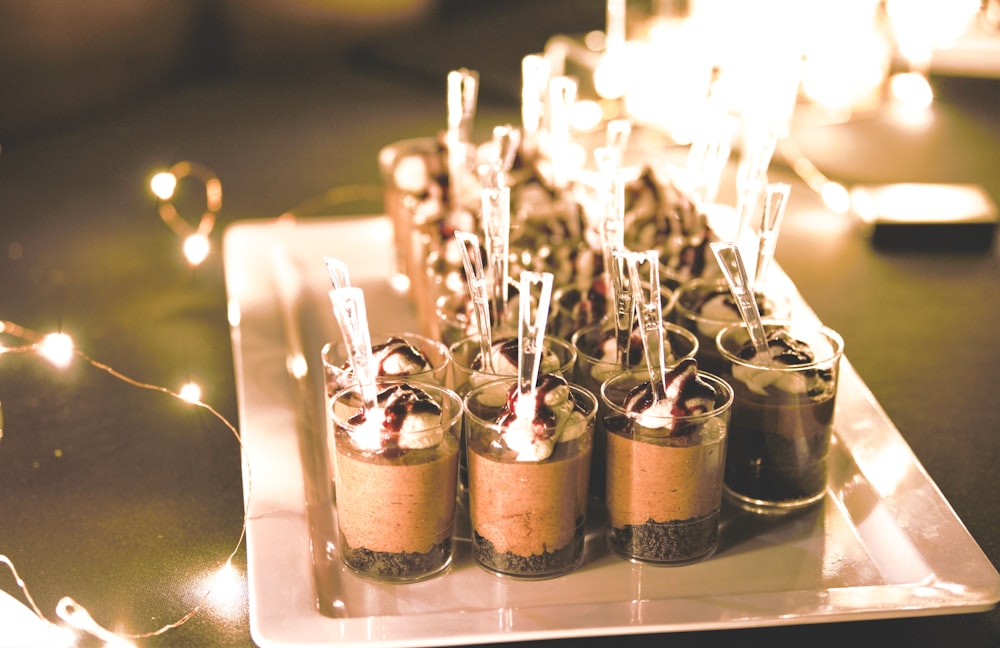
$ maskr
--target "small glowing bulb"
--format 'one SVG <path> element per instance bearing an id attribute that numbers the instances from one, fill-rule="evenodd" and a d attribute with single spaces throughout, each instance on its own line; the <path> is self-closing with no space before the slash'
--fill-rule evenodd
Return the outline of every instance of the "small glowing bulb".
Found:
<path id="1" fill-rule="evenodd" d="M 58 368 L 64 368 L 68 366 L 72 359 L 74 348 L 72 339 L 67 335 L 63 333 L 53 333 L 45 336 L 39 345 L 39 353 L 50 362 Z"/>
<path id="2" fill-rule="evenodd" d="M 929 107 L 933 101 L 933 91 L 926 77 L 918 73 L 898 73 L 891 78 L 890 86 L 893 97 L 908 107 L 916 109 Z"/>
<path id="3" fill-rule="evenodd" d="M 300 354 L 294 354 L 296 355 L 289 356 L 286 361 L 287 368 L 292 377 L 296 379 L 304 378 L 308 373 L 308 361 Z"/>
<path id="4" fill-rule="evenodd" d="M 200 401 L 202 394 L 200 386 L 192 382 L 190 382 L 183 385 L 178 395 L 184 400 L 188 402 L 195 403 Z"/>
<path id="5" fill-rule="evenodd" d="M 177 177 L 173 173 L 167 172 L 159 172 L 152 177 L 150 183 L 151 191 L 160 199 L 166 201 L 172 199 L 178 183 Z"/>
<path id="6" fill-rule="evenodd" d="M 203 262 L 208 255 L 210 248 L 209 240 L 203 234 L 195 233 L 186 238 L 183 245 L 183 250 L 185 257 L 191 265 L 196 266 Z"/>
<path id="7" fill-rule="evenodd" d="M 851 201 L 850 194 L 844 186 L 835 182 L 828 181 L 824 183 L 820 191 L 821 198 L 826 206 L 836 213 L 841 214 L 847 213 L 851 205 Z"/>

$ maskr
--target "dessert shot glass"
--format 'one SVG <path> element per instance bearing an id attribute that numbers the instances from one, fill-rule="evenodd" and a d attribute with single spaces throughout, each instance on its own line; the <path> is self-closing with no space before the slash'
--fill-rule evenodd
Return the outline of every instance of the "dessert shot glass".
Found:
<path id="1" fill-rule="evenodd" d="M 444 571 L 452 562 L 460 440 L 463 415 L 463 400 L 451 390 L 432 384 L 385 380 L 377 382 L 380 406 L 386 408 L 383 425 L 377 412 L 365 411 L 359 390 L 352 386 L 333 395 L 330 412 L 334 431 L 332 450 L 337 497 L 336 516 L 339 533 L 338 552 L 347 568 L 373 581 L 401 583 L 424 580 Z M 396 400 L 384 401 L 390 393 Z"/>
<path id="2" fill-rule="evenodd" d="M 603 383 L 614 376 L 645 368 L 642 339 L 634 332 L 629 349 L 628 367 L 617 360 L 617 345 L 614 329 L 599 323 L 582 328 L 572 335 L 571 342 L 577 355 L 573 373 L 573 382 L 594 394 L 599 395 Z M 667 365 L 672 366 L 684 359 L 695 357 L 698 349 L 698 339 L 693 333 L 676 324 L 664 322 L 663 348 Z M 605 491 L 607 441 L 603 426 L 599 424 L 595 431 L 590 490 L 591 497 L 603 500 Z M 599 400 L 601 415 L 605 414 L 606 406 Z"/>
<path id="3" fill-rule="evenodd" d="M 508 395 L 519 385 L 516 377 L 490 382 L 472 389 L 465 397 L 466 412 L 465 423 L 469 462 L 469 510 L 472 528 L 472 555 L 477 564 L 486 570 L 497 574 L 526 579 L 550 578 L 569 572 L 583 561 L 592 437 L 597 409 L 596 398 L 590 392 L 569 383 L 538 399 L 538 410 L 545 410 L 529 430 L 540 443 L 547 442 L 551 453 L 527 451 L 507 435 L 515 432 L 501 422 Z M 537 388 L 541 392 L 548 388 L 544 379 Z"/>
<path id="4" fill-rule="evenodd" d="M 409 332 L 391 333 L 371 333 L 376 370 L 379 377 L 397 377 L 406 376 L 409 381 L 434 384 L 449 388 L 451 377 L 451 355 L 444 344 L 421 334 Z M 350 367 L 350 353 L 344 342 L 340 341 L 324 343 L 321 353 L 327 397 L 355 383 Z M 430 363 L 429 367 L 420 367 L 424 359 Z"/>
<path id="5" fill-rule="evenodd" d="M 432 316 L 432 308 L 428 275 L 428 259 L 431 253 L 440 247 L 443 225 L 449 211 L 447 149 L 442 139 L 435 137 L 415 137 L 387 144 L 378 152 L 378 165 L 380 170 L 385 210 L 394 228 L 394 266 L 393 286 L 408 293 L 416 308 L 418 322 L 425 327 Z"/>
<path id="6" fill-rule="evenodd" d="M 451 374 L 451 357 L 447 348 L 441 343 L 420 334 L 405 332 L 401 333 L 376 333 L 371 335 L 377 376 L 381 378 L 400 378 L 405 376 L 407 380 L 416 383 L 427 383 L 450 388 Z M 344 340 L 328 342 L 321 347 L 321 357 L 324 373 L 325 395 L 325 411 L 329 412 L 333 396 L 339 391 L 355 384 L 353 373 L 350 367 L 350 354 Z M 332 447 L 334 431 L 331 417 L 326 416 L 328 444 Z M 330 479 L 335 498 L 335 479 L 332 473 Z M 430 364 L 426 367 L 421 366 L 424 361 Z"/>
<path id="7" fill-rule="evenodd" d="M 833 428 L 840 360 L 843 353 L 843 340 L 837 332 L 818 323 L 763 320 L 771 358 L 756 355 L 746 326 L 738 323 L 725 328 L 717 334 L 716 346 L 725 364 L 722 376 L 732 385 L 735 393 L 725 478 L 726 494 L 746 509 L 763 513 L 780 512 L 812 505 L 824 497 L 827 485 L 828 455 Z"/>
<path id="8" fill-rule="evenodd" d="M 562 286 L 553 292 L 553 305 L 548 328 L 551 333 L 568 339 L 577 331 L 592 325 L 613 321 L 608 317 L 609 309 L 615 307 L 610 302 L 610 291 L 605 287 L 603 279 L 594 282 L 590 288 L 585 290 L 575 285 Z M 659 290 L 662 316 L 665 321 L 669 318 L 674 306 L 676 296 L 674 291 L 662 285 Z"/>
<path id="9" fill-rule="evenodd" d="M 452 360 L 453 387 L 456 392 L 463 396 L 473 388 L 481 384 L 502 378 L 516 376 L 518 372 L 518 359 L 517 332 L 511 336 L 499 336 L 494 334 L 493 342 L 494 348 L 507 341 L 509 354 L 505 354 L 506 360 L 501 367 L 495 367 L 493 371 L 488 371 L 476 365 L 476 358 L 480 356 L 480 339 L 478 335 L 468 336 L 452 344 L 449 349 Z M 545 335 L 543 339 L 543 355 L 540 369 L 541 373 L 552 373 L 562 376 L 568 380 L 572 378 L 573 370 L 577 360 L 576 351 L 568 341 L 551 335 Z"/>
<path id="10" fill-rule="evenodd" d="M 463 397 L 477 386 L 503 378 L 518 376 L 518 338 L 516 333 L 512 336 L 493 338 L 494 346 L 506 343 L 509 354 L 503 354 L 506 360 L 502 365 L 489 372 L 480 366 L 476 366 L 476 358 L 481 355 L 480 337 L 476 335 L 466 337 L 451 345 L 449 349 L 452 359 L 452 384 L 455 391 Z M 540 373 L 552 373 L 570 380 L 576 361 L 576 352 L 568 342 L 553 336 L 545 335 L 543 339 L 543 355 L 540 365 Z M 468 445 L 463 444 L 460 466 L 460 485 L 464 490 L 468 485 Z"/>
<path id="11" fill-rule="evenodd" d="M 674 322 L 693 332 L 697 336 L 699 343 L 697 358 L 700 368 L 710 373 L 721 374 L 725 365 L 716 347 L 715 339 L 720 330 L 731 324 L 743 321 L 724 276 L 717 277 L 692 279 L 677 288 L 672 317 Z M 788 300 L 780 297 L 773 297 L 757 293 L 756 298 L 762 317 L 778 319 L 787 317 L 789 310 Z"/>
<path id="12" fill-rule="evenodd" d="M 717 376 L 699 370 L 697 376 L 715 391 L 714 401 L 701 413 L 668 415 L 630 411 L 625 404 L 628 393 L 650 379 L 647 371 L 632 371 L 615 375 L 603 384 L 600 391 L 602 410 L 598 422 L 607 435 L 606 502 L 609 519 L 609 544 L 616 553 L 632 561 L 663 565 L 683 565 L 703 560 L 714 554 L 718 544 L 728 428 L 733 400 L 732 388 Z"/>

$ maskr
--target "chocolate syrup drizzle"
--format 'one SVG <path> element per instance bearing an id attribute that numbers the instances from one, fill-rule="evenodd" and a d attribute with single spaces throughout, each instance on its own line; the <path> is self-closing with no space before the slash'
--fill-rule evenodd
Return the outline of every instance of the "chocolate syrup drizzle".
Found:
<path id="1" fill-rule="evenodd" d="M 387 387 L 378 392 L 377 400 L 379 407 L 383 408 L 384 416 L 382 423 L 382 449 L 376 453 L 388 456 L 397 456 L 405 451 L 400 446 L 400 434 L 407 417 L 424 415 L 441 416 L 441 407 L 427 392 L 408 384 L 400 384 Z M 351 425 L 360 426 L 367 420 L 367 410 L 361 409 L 348 420 Z"/>
<path id="2" fill-rule="evenodd" d="M 534 412 L 534 417 L 531 423 L 532 431 L 535 439 L 544 440 L 549 438 L 556 433 L 556 426 L 558 419 L 556 412 L 546 404 L 547 397 L 558 388 L 568 387 L 568 382 L 560 376 L 555 374 L 546 373 L 540 375 L 534 394 L 535 401 Z M 505 405 L 498 419 L 498 423 L 502 428 L 510 426 L 517 420 L 516 410 L 518 400 L 520 396 L 518 386 L 514 385 L 508 393 Z"/>

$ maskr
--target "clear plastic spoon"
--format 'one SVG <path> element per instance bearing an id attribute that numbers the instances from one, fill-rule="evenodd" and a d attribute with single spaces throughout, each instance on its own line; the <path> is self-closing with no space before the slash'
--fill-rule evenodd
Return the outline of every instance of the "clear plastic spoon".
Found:
<path id="1" fill-rule="evenodd" d="M 508 296 L 509 261 L 510 215 L 510 187 L 504 186 L 498 189 L 482 189 L 482 224 L 485 233 L 487 260 L 492 278 L 492 296 L 495 308 L 496 324 L 501 326 L 506 320 Z"/>
<path id="2" fill-rule="evenodd" d="M 771 134 L 749 136 L 744 139 L 742 155 L 737 170 L 736 180 L 738 225 L 734 236 L 738 240 L 744 229 L 749 226 L 759 203 L 761 191 L 765 186 L 767 179 L 767 171 L 776 146 L 776 140 Z"/>
<path id="3" fill-rule="evenodd" d="M 614 320 L 616 328 L 617 353 L 619 365 L 627 369 L 633 317 L 633 307 L 632 292 L 628 285 L 627 269 L 624 260 L 616 255 L 624 249 L 625 183 L 625 176 L 617 167 L 602 169 L 602 178 L 605 182 L 605 190 L 603 194 L 603 217 L 600 233 L 601 249 L 605 276 L 610 294 L 609 309 L 614 309 L 609 314 Z"/>
<path id="4" fill-rule="evenodd" d="M 751 341 L 756 351 L 770 358 L 770 352 L 753 289 L 749 282 L 743 261 L 739 250 L 734 242 L 712 242 L 710 247 L 718 262 L 726 278 L 729 287 L 744 322 L 747 326 Z"/>
<path id="5" fill-rule="evenodd" d="M 528 422 L 534 420 L 537 383 L 544 346 L 544 337 L 551 297 L 553 280 L 553 274 L 524 271 L 520 277 L 520 306 L 518 380 L 518 388 L 519 392 L 515 412 L 517 419 Z M 532 314 L 532 294 L 536 286 L 539 288 L 536 306 Z"/>
<path id="6" fill-rule="evenodd" d="M 790 191 L 790 185 L 785 183 L 771 183 L 766 186 L 764 209 L 762 215 L 753 285 L 756 289 L 763 286 L 766 275 L 774 256 L 779 232 Z"/>
<path id="7" fill-rule="evenodd" d="M 547 58 L 542 54 L 528 54 L 522 58 L 521 117 L 525 138 L 530 145 L 534 147 L 534 141 L 542 127 L 544 116 L 545 95 L 551 75 L 551 66 Z"/>
<path id="8" fill-rule="evenodd" d="M 334 289 L 351 286 L 349 275 L 349 271 L 347 266 L 342 260 L 324 256 L 323 258 L 329 275 Z"/>
<path id="9" fill-rule="evenodd" d="M 521 140 L 521 134 L 520 130 L 510 124 L 499 125 L 493 128 L 493 139 L 496 149 L 496 156 L 500 164 L 500 170 L 505 174 L 509 173 L 513 166 L 518 152 Z"/>
<path id="10" fill-rule="evenodd" d="M 447 123 L 446 140 L 448 152 L 448 171 L 450 179 L 450 196 L 452 208 L 457 209 L 467 192 L 466 188 L 470 171 L 474 172 L 473 149 L 471 142 L 472 132 L 478 97 L 479 76 L 478 72 L 464 68 L 450 71 L 447 77 Z"/>
<path id="11" fill-rule="evenodd" d="M 662 308 L 659 291 L 659 256 L 655 250 L 627 253 L 627 259 L 630 282 L 644 344 L 644 354 L 651 385 L 658 385 L 659 389 L 653 389 L 654 398 L 658 400 L 667 394 L 665 381 L 667 349 L 664 344 L 664 330 L 662 314 Z M 648 268 L 648 275 L 644 282 L 640 272 L 642 267 Z"/>
<path id="12" fill-rule="evenodd" d="M 447 79 L 447 117 L 448 135 L 462 142 L 471 142 L 473 123 L 476 111 L 478 98 L 479 72 L 465 68 L 460 68 L 449 72 Z"/>
<path id="13" fill-rule="evenodd" d="M 362 398 L 364 409 L 370 411 L 377 409 L 376 371 L 367 317 L 364 294 L 361 288 L 350 286 L 331 290 L 329 294 L 337 320 L 349 352 L 351 364 L 355 380 Z"/>
<path id="14" fill-rule="evenodd" d="M 721 115 L 707 118 L 700 134 L 691 144 L 686 163 L 685 176 L 691 184 L 689 190 L 696 203 L 706 204 L 715 202 L 722 172 L 730 157 L 733 136 L 738 125 L 738 119 L 729 115 Z"/>
<path id="15" fill-rule="evenodd" d="M 611 252 L 610 278 L 614 308 L 612 315 L 615 326 L 617 363 L 623 370 L 628 369 L 631 341 L 631 334 L 633 326 L 635 310 L 634 293 L 632 289 L 628 263 L 629 252 L 622 248 L 615 248 Z"/>
<path id="16" fill-rule="evenodd" d="M 578 85 L 576 80 L 567 76 L 558 76 L 550 79 L 548 87 L 547 117 L 549 156 L 552 168 L 552 185 L 558 190 L 566 189 L 569 184 L 572 168 L 571 154 L 572 136 L 570 114 L 577 97 Z"/>
<path id="17" fill-rule="evenodd" d="M 480 352 L 484 371 L 494 373 L 491 351 L 492 345 L 492 326 L 489 308 L 489 299 L 479 239 L 475 234 L 457 230 L 455 237 L 461 247 L 463 264 L 465 271 L 471 299 L 475 310 L 477 329 L 479 334 Z"/>
<path id="18" fill-rule="evenodd" d="M 632 130 L 631 123 L 626 119 L 615 119 L 608 122 L 606 129 L 606 139 L 605 146 L 615 148 L 623 155 L 627 147 Z"/>

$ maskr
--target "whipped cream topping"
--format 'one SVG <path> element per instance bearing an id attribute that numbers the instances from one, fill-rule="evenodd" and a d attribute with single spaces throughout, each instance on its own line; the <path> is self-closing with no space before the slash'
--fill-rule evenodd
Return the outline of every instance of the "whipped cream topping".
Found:
<path id="1" fill-rule="evenodd" d="M 735 363 L 732 368 L 733 377 L 747 386 L 751 391 L 763 395 L 775 390 L 791 394 L 807 394 L 814 397 L 821 395 L 832 389 L 832 373 L 831 369 L 818 367 L 799 371 L 778 371 L 772 370 L 813 364 L 818 359 L 833 358 L 834 350 L 827 340 L 819 336 L 809 342 L 797 339 L 785 328 L 772 328 L 767 331 L 767 339 L 770 355 L 757 352 L 751 342 L 744 345 L 736 355 L 750 364 L 762 367 L 757 369 Z"/>
<path id="2" fill-rule="evenodd" d="M 401 338 L 393 336 L 384 343 L 373 346 L 372 351 L 376 375 L 380 377 L 396 377 L 407 376 L 433 369 L 433 365 L 431 361 L 422 351 Z M 343 388 L 353 385 L 355 381 L 350 361 L 341 364 L 341 372 L 338 377 L 338 384 Z"/>
<path id="3" fill-rule="evenodd" d="M 686 358 L 665 374 L 663 393 L 655 393 L 661 391 L 660 385 L 655 388 L 649 381 L 643 382 L 632 389 L 627 396 L 624 405 L 626 411 L 639 414 L 635 421 L 645 428 L 675 431 L 675 418 L 700 414 L 710 411 L 715 407 L 716 389 L 699 377 L 697 361 L 692 358 Z"/>
<path id="4" fill-rule="evenodd" d="M 558 442 L 572 440 L 584 432 L 584 426 L 575 424 L 584 421 L 584 414 L 577 408 L 567 381 L 559 375 L 547 373 L 540 375 L 532 403 L 521 403 L 519 390 L 516 383 L 509 392 L 506 403 L 497 421 L 501 429 L 501 439 L 508 449 L 515 453 L 517 461 L 542 461 L 551 456 Z"/>
<path id="5" fill-rule="evenodd" d="M 617 333 L 613 327 L 604 331 L 599 338 L 595 356 L 603 362 L 616 363 L 618 358 L 618 351 Z M 643 346 L 644 342 L 641 331 L 637 325 L 631 330 L 628 361 L 630 366 L 637 366 L 644 363 Z"/>
<path id="6" fill-rule="evenodd" d="M 430 448 L 436 446 L 443 440 L 445 431 L 441 424 L 442 407 L 425 391 L 408 383 L 384 387 L 378 394 L 376 408 L 358 411 L 348 422 L 354 427 L 348 430 L 352 443 L 359 450 L 380 453 Z"/>
<path id="7" fill-rule="evenodd" d="M 631 249 L 657 249 L 660 253 L 661 264 L 673 275 L 682 279 L 703 276 L 714 269 L 716 264 L 710 263 L 711 255 L 708 250 L 708 243 L 719 238 L 709 225 L 708 216 L 701 211 L 691 197 L 670 181 L 662 181 L 652 169 L 646 166 L 638 177 L 627 184 L 625 191 L 626 209 L 625 218 L 626 248 Z"/>
<path id="8" fill-rule="evenodd" d="M 511 337 L 495 340 L 492 345 L 490 351 L 494 375 L 514 376 L 518 375 L 519 341 L 517 337 Z M 548 347 L 544 345 L 539 371 L 541 373 L 548 373 L 557 371 L 561 364 L 558 356 Z M 478 371 L 483 369 L 482 357 L 477 353 L 471 364 L 471 368 Z"/>

